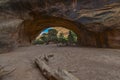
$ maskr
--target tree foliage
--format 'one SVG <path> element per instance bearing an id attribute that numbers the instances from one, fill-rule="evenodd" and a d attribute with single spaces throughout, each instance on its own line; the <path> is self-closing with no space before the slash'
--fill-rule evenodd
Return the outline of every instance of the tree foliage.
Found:
<path id="1" fill-rule="evenodd" d="M 67 39 L 65 38 L 63 33 L 60 33 L 58 37 L 58 42 L 63 44 L 67 43 Z"/>
<path id="2" fill-rule="evenodd" d="M 78 42 L 77 41 L 77 36 L 73 31 L 69 31 L 68 39 L 68 43 L 71 44 Z"/>
<path id="3" fill-rule="evenodd" d="M 47 44 L 48 42 L 48 34 L 47 33 L 43 33 L 41 37 L 41 40 L 45 43 Z"/>
<path id="4" fill-rule="evenodd" d="M 57 42 L 58 38 L 57 36 L 58 32 L 56 29 L 50 29 L 48 32 L 48 41 L 51 42 Z"/>
<path id="5" fill-rule="evenodd" d="M 66 37 L 65 38 L 64 33 L 61 32 L 61 34 L 60 32 L 58 36 L 58 31 L 55 29 L 51 29 L 47 31 L 49 32 L 47 33 L 43 33 L 38 41 L 37 39 L 35 43 L 36 44 L 45 44 L 43 43 L 49 44 L 49 42 L 58 43 L 60 43 L 66 45 L 71 45 L 76 43 L 77 41 L 77 36 L 73 31 L 69 31 L 68 37 Z"/>

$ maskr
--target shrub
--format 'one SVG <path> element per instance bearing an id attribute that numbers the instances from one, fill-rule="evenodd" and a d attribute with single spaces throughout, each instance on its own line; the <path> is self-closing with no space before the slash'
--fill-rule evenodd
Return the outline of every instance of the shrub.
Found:
<path id="1" fill-rule="evenodd" d="M 38 39 L 34 41 L 33 44 L 35 45 L 40 44 L 44 44 L 44 41 Z"/>

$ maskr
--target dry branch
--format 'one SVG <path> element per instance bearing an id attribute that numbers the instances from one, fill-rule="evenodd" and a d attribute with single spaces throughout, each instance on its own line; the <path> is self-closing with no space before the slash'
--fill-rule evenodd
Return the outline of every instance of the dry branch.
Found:
<path id="1" fill-rule="evenodd" d="M 17 69 L 15 69 L 15 68 L 8 71 L 7 72 L 4 68 L 6 67 L 4 66 L 5 67 L 0 66 L 0 78 L 6 75 L 10 74 Z"/>
<path id="2" fill-rule="evenodd" d="M 80 80 L 74 76 L 70 73 L 65 70 L 59 69 L 55 71 L 52 70 L 54 69 L 52 69 L 47 65 L 43 59 L 41 59 L 37 58 L 35 61 L 35 62 L 43 75 L 46 79 L 51 80 Z"/>

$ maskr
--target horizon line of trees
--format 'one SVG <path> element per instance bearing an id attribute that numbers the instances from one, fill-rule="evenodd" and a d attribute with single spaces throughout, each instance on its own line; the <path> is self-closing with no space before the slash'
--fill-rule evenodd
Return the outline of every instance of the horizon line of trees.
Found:
<path id="1" fill-rule="evenodd" d="M 43 33 L 40 38 L 35 40 L 33 43 L 34 44 L 46 44 L 47 45 L 51 43 L 59 44 L 59 43 L 63 45 L 72 45 L 77 43 L 77 36 L 74 32 L 70 30 L 67 37 L 64 36 L 64 33 L 61 32 L 61 34 L 60 32 L 58 36 L 58 31 L 55 29 L 51 29 L 47 31 L 49 32 L 47 33 Z"/>

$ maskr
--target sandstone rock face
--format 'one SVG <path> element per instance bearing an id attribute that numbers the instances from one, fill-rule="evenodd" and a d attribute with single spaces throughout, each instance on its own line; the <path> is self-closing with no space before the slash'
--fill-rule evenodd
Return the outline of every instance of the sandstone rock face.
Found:
<path id="1" fill-rule="evenodd" d="M 11 51 L 16 45 L 16 40 L 15 42 L 17 35 L 17 28 L 18 24 L 22 21 L 17 19 L 15 20 L 7 20 L 0 23 L 0 53 L 5 52 Z"/>
<path id="2" fill-rule="evenodd" d="M 58 35 L 59 37 L 60 33 L 63 33 L 64 37 L 67 38 L 70 30 L 62 27 L 53 27 L 54 30 L 55 28 L 58 32 L 57 36 Z"/>
<path id="3" fill-rule="evenodd" d="M 78 36 L 78 40 L 80 44 L 80 45 L 84 46 L 103 47 L 120 48 L 120 35 L 119 37 L 120 31 L 120 1 L 118 0 L 0 0 L 0 27 L 3 23 L 4 24 L 11 22 L 12 22 L 17 25 L 13 25 L 11 26 L 15 28 L 14 35 L 15 33 L 13 41 L 14 39 L 15 44 L 24 44 L 30 42 L 44 29 L 48 27 L 56 27 L 58 26 L 67 28 L 73 30 Z M 17 20 L 20 20 L 17 22 L 13 22 Z M 6 26 L 9 27 L 9 25 Z M 10 32 L 9 32 L 10 34 L 12 33 Z M 17 26 L 17 30 L 16 28 Z"/>

